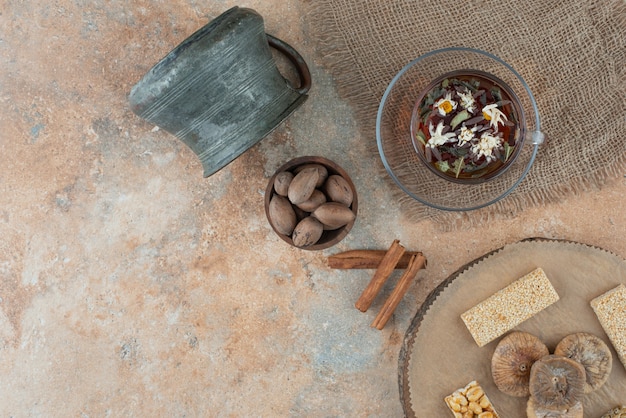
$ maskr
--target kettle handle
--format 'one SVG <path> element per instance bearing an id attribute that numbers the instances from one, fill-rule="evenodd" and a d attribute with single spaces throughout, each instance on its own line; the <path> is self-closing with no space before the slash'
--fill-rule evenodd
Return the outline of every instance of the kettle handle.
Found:
<path id="1" fill-rule="evenodd" d="M 266 34 L 269 45 L 286 56 L 295 67 L 298 73 L 300 80 L 300 86 L 296 88 L 296 91 L 301 94 L 306 94 L 309 90 L 311 86 L 311 75 L 308 66 L 300 54 L 292 47 L 283 41 L 271 35 Z"/>

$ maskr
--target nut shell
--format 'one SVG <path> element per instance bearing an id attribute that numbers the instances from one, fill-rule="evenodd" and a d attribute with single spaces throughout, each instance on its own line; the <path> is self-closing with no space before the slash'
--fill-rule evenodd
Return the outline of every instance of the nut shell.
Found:
<path id="1" fill-rule="evenodd" d="M 269 205 L 269 215 L 276 230 L 283 235 L 290 235 L 293 231 L 296 224 L 296 214 L 289 200 L 285 197 L 275 194 L 272 198 Z"/>
<path id="2" fill-rule="evenodd" d="M 312 216 L 319 220 L 323 225 L 329 229 L 337 229 L 353 221 L 356 216 L 352 210 L 343 204 L 335 202 L 328 202 L 319 206 L 312 214 Z"/>
<path id="3" fill-rule="evenodd" d="M 584 393 L 585 373 L 583 366 L 579 363 L 566 357 L 554 355 L 548 355 L 537 361 L 532 365 L 529 383 L 530 393 L 539 407 L 543 409 L 556 410 L 566 410 L 572 407 L 581 400 Z"/>
<path id="4" fill-rule="evenodd" d="M 301 248 L 313 245 L 321 238 L 323 231 L 323 225 L 316 219 L 310 216 L 300 221 L 293 230 L 292 239 L 294 245 Z"/>
<path id="5" fill-rule="evenodd" d="M 319 177 L 316 185 L 317 188 L 321 187 L 325 182 L 329 176 L 328 169 L 324 165 L 315 163 L 307 163 L 309 164 L 304 164 L 295 168 L 293 172 L 297 174 L 305 169 L 311 168 L 315 168 L 318 172 Z"/>
<path id="6" fill-rule="evenodd" d="M 276 193 L 282 196 L 287 196 L 288 192 L 289 186 L 294 177 L 293 173 L 288 171 L 284 171 L 279 173 L 275 176 L 274 183 L 274 189 Z"/>
<path id="7" fill-rule="evenodd" d="M 297 205 L 297 207 L 306 212 L 312 212 L 316 209 L 322 204 L 328 202 L 325 194 L 319 190 L 315 189 L 309 199 Z"/>
<path id="8" fill-rule="evenodd" d="M 538 337 L 526 332 L 515 331 L 510 333 L 499 342 L 492 357 L 491 366 L 492 375 L 494 382 L 500 391 L 511 396 L 520 397 L 524 397 L 529 395 L 529 383 L 531 368 L 536 361 L 549 354 L 548 348 Z"/>
<path id="9" fill-rule="evenodd" d="M 353 193 L 351 188 L 347 181 L 342 177 L 338 175 L 330 175 L 324 185 L 325 191 L 330 200 L 336 202 L 341 203 L 348 207 L 352 204 L 353 198 Z"/>
<path id="10" fill-rule="evenodd" d="M 598 337 L 592 334 L 584 332 L 567 335 L 558 343 L 553 354 L 566 357 L 576 361 L 584 366 L 585 372 L 585 378 L 584 393 L 589 393 L 598 389 L 608 380 L 612 366 L 612 356 L 609 348 L 605 342 Z"/>
<path id="11" fill-rule="evenodd" d="M 317 169 L 313 167 L 309 167 L 296 174 L 290 184 L 288 190 L 288 197 L 290 202 L 297 205 L 309 199 L 315 190 L 317 182 L 319 178 L 319 174 Z"/>

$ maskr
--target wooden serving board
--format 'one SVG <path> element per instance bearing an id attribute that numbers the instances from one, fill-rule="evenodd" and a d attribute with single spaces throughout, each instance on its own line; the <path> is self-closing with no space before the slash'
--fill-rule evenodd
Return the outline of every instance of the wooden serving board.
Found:
<path id="1" fill-rule="evenodd" d="M 603 387 L 583 397 L 584 417 L 598 417 L 613 407 L 626 403 L 626 368 L 619 360 L 608 338 L 602 329 L 588 302 L 621 283 L 626 284 L 626 261 L 604 250 L 573 242 L 533 239 L 508 245 L 473 262 L 444 281 L 427 299 L 418 312 L 406 334 L 399 361 L 401 400 L 407 417 L 453 417 L 443 401 L 446 395 L 474 380 L 481 384 L 502 418 L 526 418 L 526 398 L 515 398 L 500 392 L 491 379 L 491 357 L 500 338 L 482 347 L 478 347 L 460 317 L 462 313 L 507 285 L 538 267 L 542 267 L 559 295 L 560 300 L 515 328 L 535 335 L 545 342 L 551 353 L 559 341 L 568 334 L 583 331 L 592 333 L 604 340 L 611 349 L 613 357 L 613 367 L 608 381 Z"/>

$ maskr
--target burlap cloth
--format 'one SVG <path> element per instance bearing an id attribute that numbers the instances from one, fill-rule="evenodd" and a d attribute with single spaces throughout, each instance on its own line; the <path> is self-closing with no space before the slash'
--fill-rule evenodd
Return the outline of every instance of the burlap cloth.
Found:
<path id="1" fill-rule="evenodd" d="M 529 0 L 473 1 L 435 0 L 315 0 L 308 3 L 307 23 L 321 60 L 335 79 L 340 93 L 354 108 L 362 134 L 371 144 L 371 159 L 379 161 L 380 172 L 385 173 L 376 148 L 375 121 L 380 99 L 394 75 L 410 61 L 426 52 L 444 47 L 461 46 L 485 50 L 505 60 L 525 78 L 537 100 L 543 131 L 549 141 L 540 148 L 538 157 L 527 177 L 507 198 L 486 208 L 464 214 L 470 223 L 503 214 L 510 216 L 530 205 L 539 205 L 557 201 L 567 196 L 601 186 L 608 180 L 624 174 L 626 163 L 626 84 L 625 80 L 626 30 L 626 2 L 622 0 L 588 0 L 562 1 Z M 442 221 L 458 219 L 459 214 L 431 209 L 407 196 L 386 175 L 407 218 L 414 220 L 429 218 Z"/>
<path id="2" fill-rule="evenodd" d="M 611 408 L 626 402 L 626 369 L 619 359 L 588 302 L 620 284 L 626 284 L 626 261 L 615 255 L 600 249 L 577 243 L 545 240 L 528 240 L 509 245 L 472 263 L 443 282 L 430 296 L 420 309 L 407 332 L 399 362 L 401 399 L 407 416 L 420 418 L 452 416 L 443 400 L 448 394 L 474 380 L 479 382 L 503 418 L 524 418 L 527 399 L 508 396 L 497 389 L 491 376 L 491 357 L 500 338 L 482 347 L 478 347 L 460 318 L 462 313 L 513 281 L 538 267 L 542 267 L 560 297 L 558 301 L 515 328 L 536 335 L 546 344 L 551 352 L 562 338 L 569 334 L 584 331 L 599 336 L 611 349 L 613 364 L 609 378 L 603 386 L 583 397 L 584 417 L 597 418 Z"/>

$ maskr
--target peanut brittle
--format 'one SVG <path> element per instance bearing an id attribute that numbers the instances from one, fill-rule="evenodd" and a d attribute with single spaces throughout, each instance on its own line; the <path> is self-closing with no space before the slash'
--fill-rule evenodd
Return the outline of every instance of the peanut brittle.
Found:
<path id="1" fill-rule="evenodd" d="M 469 383 L 464 387 L 458 389 L 444 398 L 445 403 L 452 412 L 455 418 L 499 418 L 499 416 L 483 389 L 478 382 L 474 380 Z"/>

